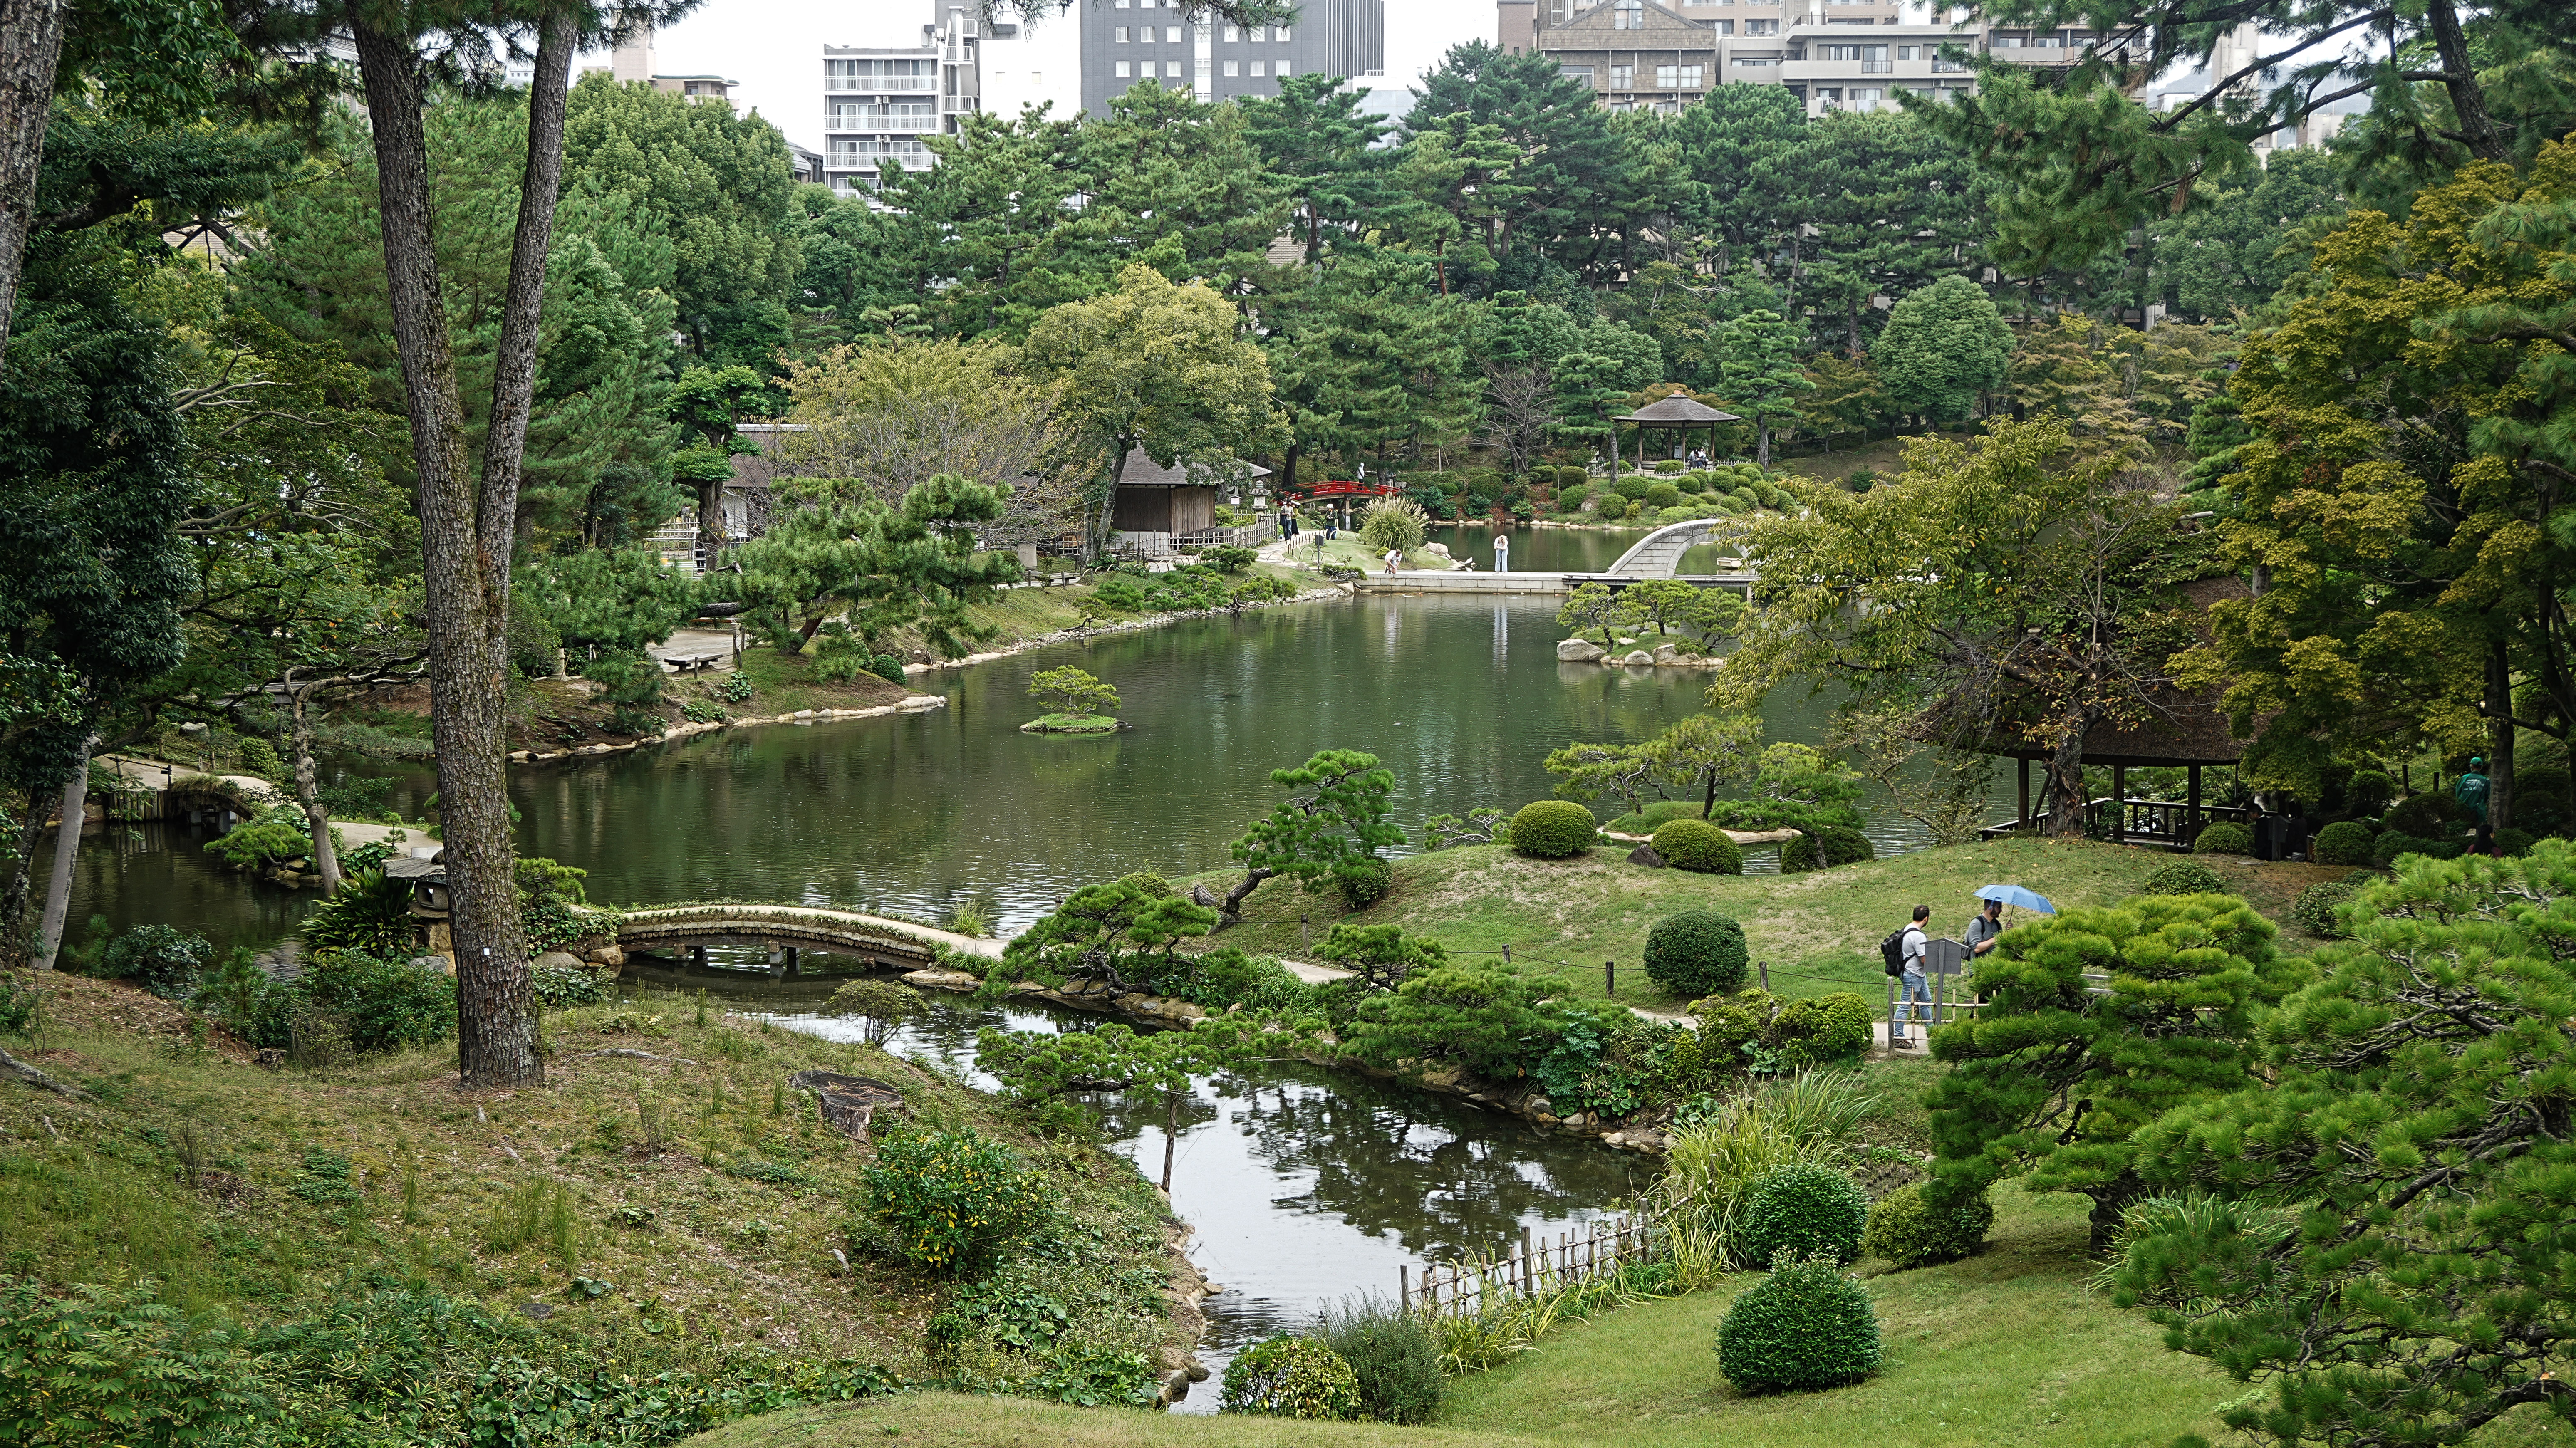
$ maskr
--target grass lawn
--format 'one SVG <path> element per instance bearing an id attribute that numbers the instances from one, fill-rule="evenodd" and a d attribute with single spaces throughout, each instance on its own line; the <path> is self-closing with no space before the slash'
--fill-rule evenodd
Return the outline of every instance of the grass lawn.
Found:
<path id="1" fill-rule="evenodd" d="M 1247 902 L 1244 924 L 1213 937 L 1216 943 L 1302 959 L 1300 914 L 1311 917 L 1305 940 L 1317 943 L 1335 920 L 1394 924 L 1441 941 L 1453 958 L 1498 954 L 1505 944 L 1528 971 L 1561 975 L 1577 995 L 1603 995 L 1603 960 L 1619 962 L 1619 998 L 1646 1006 L 1680 1006 L 1645 977 L 1641 959 L 1646 934 L 1658 920 L 1686 908 L 1714 908 L 1743 922 L 1756 960 L 1769 962 L 1774 990 L 1801 997 L 1854 988 L 1878 1001 L 1886 988 L 1876 942 L 1903 924 L 1915 903 L 1932 905 L 1934 926 L 1953 934 L 1973 910 L 1972 890 L 1989 883 L 2023 883 L 2064 907 L 2108 904 L 2138 892 L 2151 872 L 2176 857 L 2157 851 L 2081 841 L 1996 840 L 1925 851 L 1792 876 L 1715 876 L 1629 865 L 1622 850 L 1599 848 L 1569 861 L 1532 861 L 1499 846 L 1469 846 L 1395 861 L 1393 891 L 1369 911 L 1346 915 L 1337 894 L 1307 895 L 1286 879 L 1267 881 Z M 2301 888 L 2350 873 L 2342 868 L 2204 857 L 2262 912 L 2282 922 Z M 2282 947 L 2303 952 L 2316 943 L 2285 925 Z M 1220 894 L 1232 876 L 1214 871 L 1201 878 Z"/>
<path id="2" fill-rule="evenodd" d="M 1492 1372 L 1455 1380 L 1440 1419 L 1423 1429 L 1088 1411 L 935 1393 L 751 1420 L 690 1441 L 708 1448 L 807 1443 L 822 1448 L 886 1441 L 997 1448 L 1039 1443 L 1089 1445 L 1353 1445 L 1543 1444 L 1638 1448 L 1739 1444 L 1770 1448 L 1831 1448 L 1882 1442 L 1917 1448 L 1977 1448 L 1996 1443 L 2094 1448 L 2163 1445 L 2182 1432 L 2220 1433 L 2214 1410 L 2252 1390 L 2162 1346 L 2160 1329 L 2085 1289 L 2085 1200 L 2075 1197 L 2030 1197 L 2008 1186 L 1996 1192 L 1997 1221 L 1986 1252 L 1958 1264 L 1866 1277 L 1887 1346 L 1887 1367 L 1873 1380 L 1837 1391 L 1748 1399 L 1736 1396 L 1719 1376 L 1712 1341 L 1734 1287 L 1608 1312 L 1547 1337 L 1536 1350 Z"/>
<path id="3" fill-rule="evenodd" d="M 508 1314 L 531 1302 L 550 1306 L 549 1331 L 590 1337 L 644 1320 L 667 1325 L 689 1352 L 720 1356 L 759 1349 L 804 1358 L 858 1357 L 912 1376 L 926 1372 L 920 1328 L 947 1293 L 871 1253 L 836 1262 L 871 1153 L 818 1122 L 814 1106 L 783 1084 L 791 1072 L 820 1067 L 893 1085 L 912 1120 L 971 1126 L 1011 1142 L 1042 1168 L 1048 1193 L 1086 1238 L 1086 1313 L 1103 1340 L 1151 1353 L 1169 1332 L 1158 1285 L 1167 1268 L 1163 1201 L 1125 1159 L 1093 1148 L 1039 1142 L 987 1098 L 863 1044 L 839 1044 L 734 1017 L 678 994 L 546 1015 L 547 1083 L 527 1092 L 459 1090 L 453 1044 L 359 1059 L 329 1074 L 259 1069 L 234 1048 L 188 1046 L 179 1008 L 124 986 L 66 975 L 46 979 L 46 1023 L 32 1044 L 10 1041 L 12 1053 L 99 1098 L 75 1103 L 19 1085 L 0 1086 L 0 1271 L 62 1284 L 156 1281 L 166 1302 L 254 1323 L 303 1317 L 344 1294 L 349 1274 L 383 1274 Z M 207 1172 L 192 1191 L 180 1166 L 185 1125 L 203 1131 Z M 507 1226 L 528 1192 L 540 1195 L 546 1224 L 533 1235 Z M 668 1139 L 657 1153 L 641 1139 L 640 1107 L 660 1112 Z M 569 1291 L 576 1274 L 615 1285 L 594 1301 Z"/>
<path id="4" fill-rule="evenodd" d="M 816 679 L 810 656 L 783 654 L 765 644 L 747 644 L 740 657 L 737 673 L 753 685 L 754 695 L 744 702 L 722 705 L 735 715 L 771 715 L 807 709 L 873 707 L 900 701 L 914 690 L 866 673 L 841 682 Z M 723 679 L 681 675 L 666 683 L 666 690 L 675 698 L 701 697 L 718 702 L 715 690 Z"/>
<path id="5" fill-rule="evenodd" d="M 993 638 L 976 646 L 985 651 L 1005 650 L 1039 637 L 1075 628 L 1088 612 L 1096 624 L 1113 623 L 1140 616 L 1121 613 L 1097 604 L 1097 591 L 1089 582 L 1046 588 L 1019 588 L 1004 590 L 996 598 L 972 606 L 968 613 L 976 623 L 997 629 Z M 1235 582 L 1258 576 L 1284 578 L 1305 589 L 1322 585 L 1312 571 L 1258 562 L 1227 578 Z"/>

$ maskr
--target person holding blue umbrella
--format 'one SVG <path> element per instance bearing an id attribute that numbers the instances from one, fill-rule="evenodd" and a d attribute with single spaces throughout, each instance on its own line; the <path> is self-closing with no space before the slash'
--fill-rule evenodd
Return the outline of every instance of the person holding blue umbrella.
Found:
<path id="1" fill-rule="evenodd" d="M 1990 952 L 1995 937 L 2003 933 L 2000 917 L 2002 906 L 2009 905 L 2029 909 L 2039 914 L 2052 915 L 2057 913 L 2052 902 L 2045 897 L 2018 885 L 1994 884 L 1978 888 L 1972 896 L 1987 903 L 1962 938 L 1972 957 Z"/>

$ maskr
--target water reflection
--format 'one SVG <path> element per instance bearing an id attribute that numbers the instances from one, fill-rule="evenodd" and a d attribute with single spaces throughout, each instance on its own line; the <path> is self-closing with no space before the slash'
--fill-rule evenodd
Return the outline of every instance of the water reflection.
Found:
<path id="1" fill-rule="evenodd" d="M 1211 1322 L 1199 1356 L 1219 1377 L 1235 1350 L 1278 1332 L 1306 1327 L 1322 1305 L 1361 1292 L 1394 1293 L 1401 1264 L 1493 1251 L 1517 1239 L 1521 1227 L 1554 1229 L 1602 1214 L 1641 1185 L 1635 1161 L 1594 1145 L 1528 1130 L 1515 1120 L 1344 1073 L 1276 1062 L 1240 1079 L 1194 1081 L 1174 1144 L 1173 1209 L 1196 1230 L 1191 1256 L 1224 1290 L 1205 1304 Z M 857 1023 L 815 1014 L 834 981 L 640 963 L 629 975 L 646 988 L 701 990 L 785 1026 L 837 1040 L 857 1039 Z M 972 1064 L 975 1031 L 993 1023 L 1028 1029 L 1061 1028 L 1065 1014 L 933 995 L 931 1014 L 906 1024 L 888 1044 L 897 1053 L 946 1064 L 989 1086 Z M 1151 1180 L 1161 1176 L 1167 1106 L 1160 1097 L 1103 1103 L 1107 1133 Z M 1191 1395 L 1183 1411 L 1214 1411 L 1214 1379 Z M 753 963 L 752 952 L 716 950 L 712 958 Z"/>

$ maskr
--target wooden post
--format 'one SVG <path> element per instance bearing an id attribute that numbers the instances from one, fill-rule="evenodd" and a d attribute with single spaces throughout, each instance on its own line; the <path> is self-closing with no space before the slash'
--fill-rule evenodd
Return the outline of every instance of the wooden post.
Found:
<path id="1" fill-rule="evenodd" d="M 1533 1266 L 1532 1262 L 1533 1232 L 1529 1226 L 1524 1225 L 1521 1232 L 1520 1261 L 1521 1290 L 1524 1296 L 1531 1295 L 1533 1288 Z"/>
<path id="2" fill-rule="evenodd" d="M 1767 961 L 1761 961 L 1756 963 L 1759 976 L 1760 986 L 1766 993 L 1770 990 L 1767 971 Z"/>
<path id="3" fill-rule="evenodd" d="M 1605 960 L 1605 993 L 1609 996 L 1615 998 L 1616 993 L 1615 972 L 1615 960 Z"/>
<path id="4" fill-rule="evenodd" d="M 2028 829 L 2031 818 L 2030 783 L 2030 762 L 2027 758 L 2017 759 L 2018 787 L 2018 812 L 2017 823 L 2024 831 Z"/>
<path id="5" fill-rule="evenodd" d="M 2125 765 L 2114 764 L 2113 769 L 2113 796 L 2114 812 L 2111 830 L 2111 838 L 2114 843 L 2125 843 L 2125 811 L 2126 798 L 2125 779 Z"/>
<path id="6" fill-rule="evenodd" d="M 1300 954 L 1305 954 L 1309 948 L 1311 916 L 1309 912 L 1301 912 L 1300 923 L 1301 934 Z"/>
<path id="7" fill-rule="evenodd" d="M 1503 962 L 1507 970 L 1511 967 L 1511 947 L 1508 943 L 1501 946 L 1501 954 Z"/>
<path id="8" fill-rule="evenodd" d="M 2186 845 L 2196 840 L 2201 829 L 2200 816 L 2202 797 L 2201 764 L 2193 763 L 2187 767 L 2187 799 L 2184 840 Z"/>
<path id="9" fill-rule="evenodd" d="M 1167 1099 L 1166 1141 L 1162 1167 L 1161 1188 L 1168 1201 L 1170 1196 L 1180 1099 L 1178 1091 L 1168 1091 Z"/>
<path id="10" fill-rule="evenodd" d="M 1399 1263 L 1399 1306 L 1408 1313 L 1414 1309 L 1411 1300 L 1410 1263 Z"/>

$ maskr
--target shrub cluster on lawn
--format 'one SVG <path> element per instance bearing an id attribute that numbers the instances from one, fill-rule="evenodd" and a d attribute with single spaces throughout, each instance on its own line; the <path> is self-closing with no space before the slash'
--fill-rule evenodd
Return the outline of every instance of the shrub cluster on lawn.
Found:
<path id="1" fill-rule="evenodd" d="M 1512 848 L 1519 854 L 1540 859 L 1568 858 L 1588 851 L 1598 839 L 1598 827 L 1590 810 L 1582 804 L 1565 800 L 1541 800 L 1525 806 L 1510 820 L 1509 836 Z"/>
<path id="2" fill-rule="evenodd" d="M 2210 893 L 2227 893 L 2227 881 L 2214 867 L 2195 860 L 2181 859 L 2161 866 L 2149 876 L 2141 893 L 2152 895 L 2170 895 L 2177 896 Z"/>
<path id="3" fill-rule="evenodd" d="M 1742 850 L 1721 829 L 1703 820 L 1686 818 L 1668 820 L 1654 829 L 1651 847 L 1667 866 L 1692 872 L 1740 875 L 1745 871 Z"/>
<path id="4" fill-rule="evenodd" d="M 1941 1207 L 1927 1203 L 1922 1182 L 1896 1188 L 1870 1206 L 1866 1231 L 1860 1243 L 1862 1255 L 1884 1259 L 1903 1269 L 1939 1264 L 1966 1257 L 1980 1248 L 1995 1216 L 1986 1194 L 1981 1191 L 1961 1203 Z"/>
<path id="5" fill-rule="evenodd" d="M 1717 1342 L 1721 1373 L 1740 1393 L 1757 1394 L 1823 1389 L 1859 1382 L 1879 1370 L 1884 1351 L 1873 1307 L 1863 1289 L 1830 1261 L 1805 1261 L 1781 1265 L 1767 1280 L 1739 1295 L 1722 1319 Z"/>
<path id="6" fill-rule="evenodd" d="M 1314 1420 L 1345 1420 L 1360 1417 L 1362 1408 L 1358 1382 L 1351 1364 L 1324 1343 L 1308 1337 L 1282 1334 L 1245 1349 L 1231 1360 L 1221 1383 L 1221 1411 Z"/>
<path id="7" fill-rule="evenodd" d="M 1759 1267 L 1782 1261 L 1818 1258 L 1843 1266 L 1858 1259 L 1871 1205 L 1866 1194 L 1845 1171 L 1821 1163 L 1800 1163 L 1781 1166 L 1755 1179 L 1748 1189 L 1743 1241 L 1747 1255 Z"/>
<path id="8" fill-rule="evenodd" d="M 1732 992 L 1742 987 L 1750 970 L 1749 949 L 1740 923 L 1713 910 L 1691 910 L 1665 918 L 1650 929 L 1644 951 L 1644 964 L 1648 977 L 1678 996 L 1699 997 Z"/>
<path id="9" fill-rule="evenodd" d="M 2239 823 L 2223 821 L 2206 826 L 2195 841 L 2193 848 L 2196 854 L 2220 854 L 2250 857 L 2254 852 L 2254 840 L 2250 827 Z"/>

